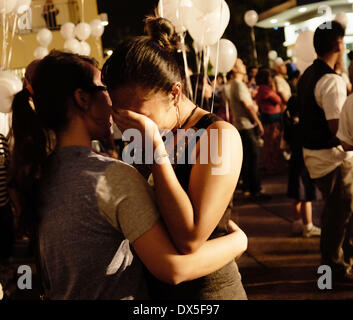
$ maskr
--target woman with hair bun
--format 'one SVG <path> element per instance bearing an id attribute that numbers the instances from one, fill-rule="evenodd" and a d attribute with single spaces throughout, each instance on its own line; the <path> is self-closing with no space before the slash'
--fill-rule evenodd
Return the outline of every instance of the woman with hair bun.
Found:
<path id="1" fill-rule="evenodd" d="M 34 239 L 38 238 L 41 276 L 45 294 L 48 299 L 73 299 L 77 300 L 98 299 L 149 299 L 141 261 L 156 278 L 171 284 L 176 284 L 203 276 L 217 270 L 246 250 L 247 240 L 245 235 L 235 224 L 230 224 L 231 234 L 207 242 L 197 251 L 183 256 L 174 247 L 160 219 L 147 183 L 134 168 L 122 162 L 96 154 L 91 149 L 91 141 L 101 139 L 110 135 L 111 100 L 101 81 L 101 74 L 95 62 L 89 58 L 73 54 L 54 51 L 37 64 L 31 83 L 15 96 L 13 103 L 13 125 L 14 146 L 12 162 L 13 169 L 9 185 L 17 190 L 21 204 L 23 221 Z"/>
<path id="2" fill-rule="evenodd" d="M 242 144 L 238 133 L 233 126 L 214 115 L 200 108 L 187 98 L 185 91 L 185 76 L 182 67 L 177 38 L 172 23 L 162 18 L 147 17 L 146 24 L 147 35 L 123 42 L 117 49 L 103 67 L 102 80 L 107 86 L 113 104 L 113 116 L 120 129 L 137 129 L 144 137 L 147 145 L 153 146 L 154 160 L 152 167 L 152 174 L 158 207 L 173 242 L 180 252 L 187 254 L 197 251 L 206 241 L 227 234 L 226 226 L 231 214 L 228 206 L 232 198 L 240 173 L 242 162 Z M 247 299 L 237 266 L 234 260 L 210 275 L 174 286 L 167 285 L 151 276 L 150 287 L 152 298 L 163 299 L 228 299 Z M 171 139 L 166 140 L 171 143 L 172 152 L 164 144 L 160 129 L 173 134 Z M 182 155 L 187 155 L 186 162 L 176 160 L 183 160 Z M 187 144 L 183 138 L 186 134 L 189 138 Z M 214 161 L 216 155 L 221 155 L 219 161 Z M 146 154 L 152 150 L 145 150 Z"/>

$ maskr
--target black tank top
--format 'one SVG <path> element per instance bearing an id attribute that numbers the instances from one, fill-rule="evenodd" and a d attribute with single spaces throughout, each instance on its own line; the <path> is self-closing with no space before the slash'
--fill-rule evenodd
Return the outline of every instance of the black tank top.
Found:
<path id="1" fill-rule="evenodd" d="M 221 269 L 211 274 L 201 278 L 180 284 L 175 286 L 169 285 L 160 281 L 150 274 L 148 274 L 148 280 L 151 298 L 161 300 L 242 300 L 247 299 L 246 294 L 241 282 L 241 278 L 236 263 L 233 261 Z M 183 189 L 188 193 L 190 176 L 193 165 L 188 162 L 185 164 L 174 164 L 173 167 L 176 175 Z M 231 209 L 228 208 L 213 233 L 211 234 L 210 239 L 219 237 L 227 234 L 227 223 L 231 216 Z M 195 131 L 205 129 L 205 130 L 215 122 L 224 120 L 213 114 L 209 113 L 204 116 L 192 127 Z M 196 148 L 196 145 L 200 138 L 198 136 L 194 144 L 186 144 L 182 149 L 178 144 L 178 148 L 175 153 L 183 152 L 186 156 L 191 154 L 189 148 Z"/>

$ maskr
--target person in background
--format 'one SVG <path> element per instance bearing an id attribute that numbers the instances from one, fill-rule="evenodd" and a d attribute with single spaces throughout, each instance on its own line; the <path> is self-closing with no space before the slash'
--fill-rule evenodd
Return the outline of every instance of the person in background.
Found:
<path id="1" fill-rule="evenodd" d="M 236 63 L 233 69 L 235 77 L 230 83 L 229 99 L 230 107 L 234 115 L 234 125 L 239 132 L 242 140 L 244 156 L 241 177 L 242 175 L 243 183 L 241 187 L 244 195 L 249 195 L 254 200 L 269 200 L 269 196 L 262 192 L 260 173 L 260 149 L 258 143 L 258 138 L 264 135 L 264 128 L 254 108 L 254 103 L 249 90 L 244 80 L 246 73 L 246 67 L 241 59 L 237 59 Z"/>
<path id="2" fill-rule="evenodd" d="M 258 72 L 258 68 L 254 66 L 251 66 L 247 68 L 247 84 L 250 91 L 251 95 L 253 99 L 256 97 L 258 87 L 256 83 L 256 76 Z"/>
<path id="3" fill-rule="evenodd" d="M 288 100 L 287 108 L 283 114 L 283 120 L 284 132 L 283 137 L 287 144 L 291 155 L 289 162 L 288 181 L 288 185 L 287 196 L 293 200 L 292 205 L 292 215 L 293 219 L 292 228 L 292 233 L 294 236 L 301 235 L 306 238 L 321 236 L 321 229 L 313 224 L 312 215 L 312 201 L 316 200 L 316 188 L 306 168 L 303 157 L 302 146 L 299 131 L 299 117 L 298 100 L 296 95 L 294 95 Z"/>
<path id="4" fill-rule="evenodd" d="M 351 83 L 353 84 L 353 51 L 351 50 L 348 55 L 349 60 L 350 58 L 350 63 L 348 71 L 349 78 Z"/>
<path id="5" fill-rule="evenodd" d="M 256 100 L 260 110 L 262 123 L 264 128 L 264 137 L 263 160 L 265 173 L 270 175 L 279 173 L 283 171 L 285 167 L 285 161 L 283 157 L 280 144 L 282 137 L 282 127 L 281 123 L 282 111 L 282 100 L 281 98 L 274 89 L 272 74 L 270 69 L 266 68 L 261 68 L 256 77 L 256 81 L 259 87 L 258 92 L 256 96 Z"/>
<path id="6" fill-rule="evenodd" d="M 228 114 L 227 111 L 227 102 L 225 96 L 225 92 L 224 94 L 226 83 L 225 85 L 223 79 L 222 75 L 218 75 L 216 79 L 216 84 L 214 96 L 214 113 L 225 121 L 230 122 L 228 123 L 233 123 L 234 119 L 233 113 L 232 112 L 229 107 L 229 102 L 228 105 Z M 213 79 L 212 88 L 214 88 L 214 80 Z"/>
<path id="7" fill-rule="evenodd" d="M 347 91 L 345 82 L 334 70 L 336 63 L 342 59 L 345 51 L 345 46 L 344 42 L 345 30 L 339 22 L 331 21 L 331 28 L 327 28 L 325 23 L 317 28 L 314 34 L 314 45 L 318 58 L 304 73 L 298 83 L 299 122 L 300 136 L 302 140 L 304 161 L 311 177 L 322 193 L 325 204 L 321 219 L 321 237 L 320 241 L 321 263 L 330 266 L 332 271 L 332 280 L 334 284 L 345 283 L 353 284 L 353 238 L 352 227 L 353 189 L 352 185 L 353 161 L 353 154 L 344 150 L 344 141 L 350 142 L 346 138 L 351 127 L 342 128 L 337 134 L 338 128 L 343 125 L 341 111 L 347 97 Z"/>
<path id="8" fill-rule="evenodd" d="M 0 134 L 0 265 L 7 265 L 11 263 L 10 259 L 13 254 L 13 247 L 15 238 L 14 233 L 14 218 L 8 190 L 8 176 L 9 154 L 9 148 L 7 138 L 2 134 Z"/>
<path id="9" fill-rule="evenodd" d="M 291 88 L 288 82 L 287 81 L 287 68 L 286 63 L 282 60 L 276 60 L 274 68 L 275 73 L 276 73 L 274 77 L 274 88 L 282 100 L 282 111 L 284 111 L 289 100 L 292 94 Z"/>

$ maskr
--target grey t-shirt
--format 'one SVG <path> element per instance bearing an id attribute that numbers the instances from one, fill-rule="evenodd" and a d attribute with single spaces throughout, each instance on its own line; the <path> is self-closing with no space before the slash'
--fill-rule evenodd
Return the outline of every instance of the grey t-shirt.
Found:
<path id="1" fill-rule="evenodd" d="M 249 115 L 242 102 L 242 101 L 246 101 L 251 104 L 253 101 L 249 90 L 245 83 L 234 79 L 230 83 L 230 88 L 229 93 L 230 107 L 233 113 L 234 117 L 234 126 L 239 130 L 248 130 L 254 128 L 254 126 L 250 120 Z"/>
<path id="2" fill-rule="evenodd" d="M 39 228 L 40 253 L 46 292 L 48 299 L 148 299 L 147 288 L 142 273 L 142 265 L 130 246 L 138 238 L 153 227 L 159 218 L 150 188 L 141 175 L 132 167 L 119 161 L 103 157 L 92 152 L 90 148 L 81 146 L 73 146 L 59 149 L 48 159 L 39 188 L 38 199 L 40 221 Z"/>

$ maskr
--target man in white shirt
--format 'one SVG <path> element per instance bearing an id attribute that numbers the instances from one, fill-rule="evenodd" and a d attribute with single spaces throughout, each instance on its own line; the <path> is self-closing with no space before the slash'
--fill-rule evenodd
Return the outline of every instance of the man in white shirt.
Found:
<path id="1" fill-rule="evenodd" d="M 353 192 L 351 175 L 353 171 L 353 154 L 344 150 L 340 141 L 336 136 L 342 107 L 346 99 L 346 86 L 343 80 L 334 70 L 335 64 L 341 59 L 345 49 L 343 39 L 345 32 L 342 26 L 333 20 L 331 28 L 327 28 L 327 24 L 319 26 L 314 35 L 314 46 L 319 58 L 305 71 L 298 84 L 298 96 L 300 107 L 300 127 L 304 158 L 309 174 L 321 191 L 326 202 L 321 221 L 322 225 L 321 244 L 322 263 L 331 266 L 333 273 L 333 280 L 338 282 L 353 283 L 353 275 L 351 271 L 353 260 L 353 250 L 352 233 L 349 227 L 351 221 Z"/>
<path id="2" fill-rule="evenodd" d="M 292 94 L 290 85 L 289 84 L 286 79 L 287 73 L 287 68 L 285 63 L 282 59 L 278 61 L 276 61 L 276 62 L 274 70 L 276 71 L 276 75 L 274 79 L 275 88 L 277 92 L 281 97 L 283 102 L 283 105 L 286 106 Z"/>
<path id="3" fill-rule="evenodd" d="M 244 195 L 250 194 L 251 198 L 255 201 L 265 201 L 270 199 L 270 196 L 262 192 L 261 191 L 260 166 L 260 149 L 258 144 L 259 134 L 261 137 L 264 133 L 264 129 L 255 109 L 254 102 L 251 96 L 249 89 L 244 81 L 246 74 L 246 67 L 241 59 L 238 58 L 233 69 L 235 77 L 232 81 L 229 82 L 230 86 L 228 94 L 230 108 L 234 116 L 234 121 L 233 125 L 237 128 L 242 139 L 244 155 L 242 170 L 243 183 L 242 187 Z"/>

